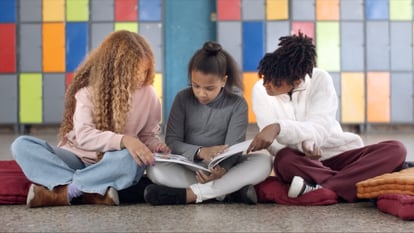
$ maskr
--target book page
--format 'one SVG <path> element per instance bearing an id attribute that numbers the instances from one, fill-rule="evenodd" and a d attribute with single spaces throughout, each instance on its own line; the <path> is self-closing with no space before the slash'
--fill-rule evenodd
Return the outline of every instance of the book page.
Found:
<path id="1" fill-rule="evenodd" d="M 228 150 L 223 153 L 218 155 L 210 162 L 208 167 L 211 169 L 211 168 L 215 166 L 219 163 L 225 159 L 241 152 L 242 152 L 246 151 L 248 147 L 251 143 L 253 139 L 249 139 L 251 140 L 244 141 L 240 143 L 235 144 L 229 147 Z"/>
<path id="2" fill-rule="evenodd" d="M 170 154 L 154 153 L 154 158 L 156 162 L 166 162 L 175 163 L 187 166 L 189 168 L 194 171 L 201 170 L 209 172 L 211 171 L 205 165 L 204 167 L 202 163 L 195 163 L 189 160 L 185 157 L 181 155 L 174 154 Z"/>

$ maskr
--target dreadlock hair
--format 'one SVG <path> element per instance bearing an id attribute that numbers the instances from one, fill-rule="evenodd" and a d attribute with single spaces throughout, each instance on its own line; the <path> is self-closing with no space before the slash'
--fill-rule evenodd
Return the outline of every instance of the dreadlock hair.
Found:
<path id="1" fill-rule="evenodd" d="M 264 57 L 260 61 L 258 67 L 258 72 L 259 78 L 264 78 L 264 83 L 271 82 L 278 87 L 282 85 L 282 80 L 285 80 L 289 84 L 293 86 L 295 81 L 300 79 L 304 80 L 307 73 L 312 78 L 312 71 L 316 64 L 316 55 L 317 57 L 315 46 L 312 42 L 312 38 L 305 35 L 299 31 L 298 35 L 284 36 L 279 38 L 279 46 L 273 53 L 266 53 Z"/>
<path id="2" fill-rule="evenodd" d="M 224 90 L 229 93 L 235 93 L 239 92 L 243 90 L 243 84 L 241 78 L 241 73 L 239 68 L 236 62 L 233 58 L 229 53 L 222 49 L 222 47 L 218 42 L 208 41 L 204 43 L 202 48 L 196 51 L 192 58 L 190 60 L 188 66 L 188 79 L 191 84 L 191 72 L 194 70 L 202 72 L 205 74 L 211 74 L 216 75 L 223 78 L 227 75 L 227 80 L 225 85 Z"/>
<path id="3" fill-rule="evenodd" d="M 73 129 L 73 115 L 75 110 L 76 104 L 75 94 L 82 88 L 89 87 L 93 106 L 93 122 L 96 128 L 103 131 L 109 130 L 118 133 L 122 132 L 126 123 L 127 115 L 131 107 L 131 97 L 134 91 L 145 85 L 149 85 L 153 83 L 155 74 L 154 67 L 154 57 L 150 46 L 144 38 L 136 33 L 124 30 L 120 30 L 112 33 L 104 39 L 102 43 L 86 57 L 82 64 L 76 69 L 73 79 L 65 94 L 65 109 L 62 122 L 59 131 L 59 139 L 65 143 L 65 135 Z"/>

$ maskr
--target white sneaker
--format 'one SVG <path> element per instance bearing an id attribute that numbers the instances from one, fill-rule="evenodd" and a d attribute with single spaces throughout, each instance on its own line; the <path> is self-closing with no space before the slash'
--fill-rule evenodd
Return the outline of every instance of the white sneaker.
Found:
<path id="1" fill-rule="evenodd" d="M 306 193 L 312 191 L 322 188 L 322 186 L 318 185 L 319 184 L 313 185 L 307 184 L 302 177 L 298 176 L 294 176 L 294 177 L 291 183 L 288 193 L 288 197 L 293 198 L 297 198 L 297 197 Z"/>

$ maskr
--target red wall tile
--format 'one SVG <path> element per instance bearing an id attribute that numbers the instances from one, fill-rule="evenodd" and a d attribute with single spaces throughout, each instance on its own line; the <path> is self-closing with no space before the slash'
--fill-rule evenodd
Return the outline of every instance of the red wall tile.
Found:
<path id="1" fill-rule="evenodd" d="M 73 73 L 66 73 L 65 85 L 65 89 L 66 91 L 69 86 L 73 78 Z"/>
<path id="2" fill-rule="evenodd" d="M 241 9 L 240 0 L 218 0 L 217 3 L 217 19 L 220 20 L 240 20 L 241 18 L 241 12 L 240 14 Z"/>
<path id="3" fill-rule="evenodd" d="M 115 21 L 137 21 L 138 17 L 138 0 L 115 0 Z"/>
<path id="4" fill-rule="evenodd" d="M 14 24 L 0 24 L 0 73 L 12 73 L 16 72 L 16 25 Z"/>

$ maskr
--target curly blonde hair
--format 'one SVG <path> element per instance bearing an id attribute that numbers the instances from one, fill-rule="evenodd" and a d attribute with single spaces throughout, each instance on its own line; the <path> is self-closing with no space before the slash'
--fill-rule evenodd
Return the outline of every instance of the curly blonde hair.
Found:
<path id="1" fill-rule="evenodd" d="M 112 131 L 120 134 L 124 129 L 128 113 L 131 108 L 131 97 L 133 92 L 143 86 L 153 84 L 155 74 L 154 67 L 154 56 L 150 45 L 143 37 L 136 33 L 123 30 L 111 33 L 94 51 L 89 54 L 75 72 L 74 77 L 66 92 L 65 99 L 65 110 L 59 132 L 59 139 L 65 142 L 65 135 L 73 129 L 73 115 L 75 110 L 76 102 L 75 95 L 80 89 L 88 86 L 91 90 L 92 95 L 93 113 L 93 122 L 97 129 L 104 131 Z"/>

